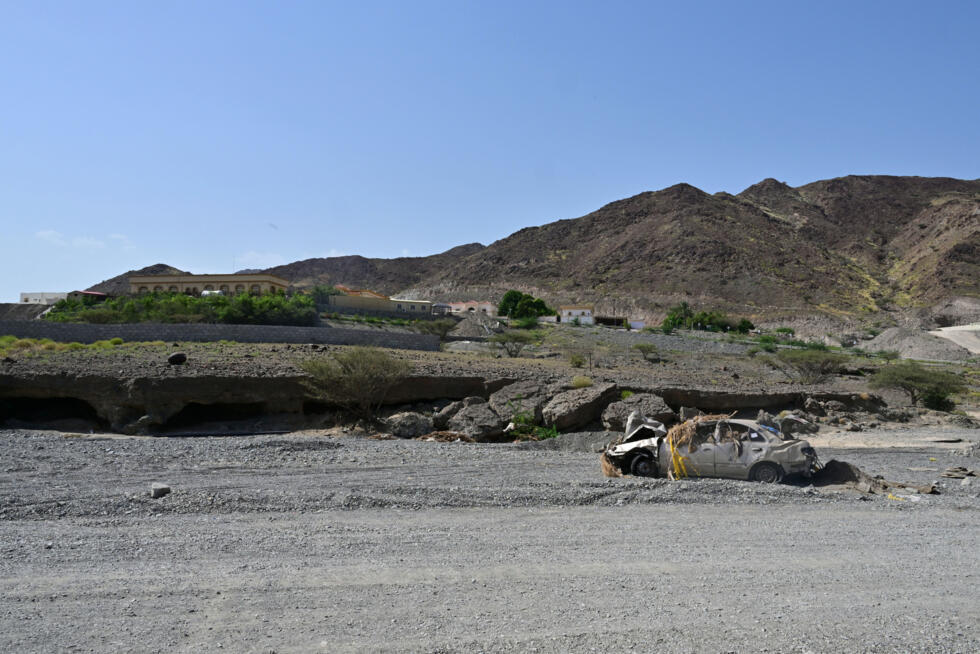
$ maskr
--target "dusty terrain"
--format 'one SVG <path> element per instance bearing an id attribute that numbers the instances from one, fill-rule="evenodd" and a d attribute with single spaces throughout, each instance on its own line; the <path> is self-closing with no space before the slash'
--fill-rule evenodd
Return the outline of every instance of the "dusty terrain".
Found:
<path id="1" fill-rule="evenodd" d="M 0 651 L 190 652 L 431 651 L 973 652 L 980 648 L 980 608 L 977 598 L 980 485 L 938 477 L 948 465 L 978 466 L 980 459 L 937 448 L 821 450 L 822 457 L 846 458 L 870 472 L 906 482 L 941 482 L 942 495 L 885 497 L 818 490 L 797 483 L 774 486 L 719 480 L 604 479 L 594 454 L 553 442 L 550 447 L 369 440 L 334 431 L 240 438 L 92 438 L 52 432 L 0 430 Z M 148 496 L 152 482 L 166 482 L 174 491 L 158 500 Z M 946 429 L 930 433 L 975 440 L 978 431 Z M 899 430 L 895 441 L 909 440 L 909 430 Z"/>

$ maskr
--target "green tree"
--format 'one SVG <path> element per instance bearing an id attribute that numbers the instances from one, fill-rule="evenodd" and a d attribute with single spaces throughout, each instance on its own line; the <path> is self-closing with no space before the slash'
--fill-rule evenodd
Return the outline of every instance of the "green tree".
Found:
<path id="1" fill-rule="evenodd" d="M 639 343 L 634 346 L 634 349 L 641 353 L 644 359 L 649 362 L 655 362 L 659 361 L 659 350 L 656 345 L 649 343 Z"/>
<path id="2" fill-rule="evenodd" d="M 502 316 L 510 316 L 524 295 L 524 294 L 516 290 L 510 290 L 505 293 L 498 306 L 498 314 Z"/>
<path id="3" fill-rule="evenodd" d="M 916 406 L 921 400 L 926 407 L 941 410 L 951 410 L 954 405 L 950 398 L 953 394 L 963 392 L 965 385 L 959 376 L 949 372 L 925 367 L 912 361 L 903 361 L 878 369 L 870 379 L 869 386 L 873 389 L 895 389 L 906 393 L 912 405 Z"/>
<path id="4" fill-rule="evenodd" d="M 445 340 L 449 332 L 456 327 L 457 321 L 451 318 L 440 318 L 442 319 L 420 321 L 416 326 L 417 331 L 426 334 L 433 334 L 438 336 L 441 340 Z"/>

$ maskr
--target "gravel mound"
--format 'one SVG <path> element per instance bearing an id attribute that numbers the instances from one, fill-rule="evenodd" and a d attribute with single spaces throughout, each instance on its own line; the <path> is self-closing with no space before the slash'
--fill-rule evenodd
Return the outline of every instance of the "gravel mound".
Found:
<path id="1" fill-rule="evenodd" d="M 866 350 L 873 352 L 887 350 L 896 350 L 903 358 L 927 360 L 950 361 L 965 361 L 973 355 L 967 350 L 945 339 L 926 333 L 897 327 L 893 327 L 886 330 L 863 346 Z"/>

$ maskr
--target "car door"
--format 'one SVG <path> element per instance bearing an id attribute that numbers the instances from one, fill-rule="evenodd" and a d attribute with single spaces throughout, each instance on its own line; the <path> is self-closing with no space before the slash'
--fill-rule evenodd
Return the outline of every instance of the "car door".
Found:
<path id="1" fill-rule="evenodd" d="M 695 438 L 689 446 L 679 446 L 677 454 L 682 457 L 687 476 L 715 477 L 715 450 L 717 445 L 714 434 L 715 424 L 708 425 L 698 425 Z"/>
<path id="2" fill-rule="evenodd" d="M 736 439 L 729 439 L 725 444 L 725 448 L 719 450 L 716 459 L 716 466 L 718 475 L 725 478 L 742 479 L 747 479 L 752 466 L 758 461 L 765 458 L 770 446 L 768 438 L 760 429 L 732 424 Z"/>

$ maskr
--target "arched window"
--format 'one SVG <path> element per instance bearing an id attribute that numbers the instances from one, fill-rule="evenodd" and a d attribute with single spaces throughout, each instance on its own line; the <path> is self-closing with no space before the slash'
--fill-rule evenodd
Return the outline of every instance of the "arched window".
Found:
<path id="1" fill-rule="evenodd" d="M 229 290 L 229 286 L 225 284 L 221 284 L 219 288 L 222 292 L 228 292 Z"/>
<path id="2" fill-rule="evenodd" d="M 178 292 L 179 290 L 177 286 L 171 285 L 168 290 L 171 292 Z"/>
<path id="3" fill-rule="evenodd" d="M 208 291 L 213 290 L 214 290 L 213 285 L 209 284 L 208 284 L 204 286 L 204 290 Z"/>
<path id="4" fill-rule="evenodd" d="M 163 288 L 162 286 L 155 286 L 153 290 L 155 291 L 153 292 L 160 292 L 164 289 Z"/>
<path id="5" fill-rule="evenodd" d="M 240 285 L 236 285 L 235 290 L 236 293 L 241 293 L 245 291 L 245 289 L 244 285 L 238 284 Z"/>
<path id="6" fill-rule="evenodd" d="M 140 286 L 142 287 L 139 287 L 139 293 L 144 293 L 148 292 L 148 288 L 144 286 Z"/>
<path id="7" fill-rule="evenodd" d="M 261 293 L 261 289 L 260 285 L 254 284 L 250 286 L 250 291 L 257 294 Z"/>

